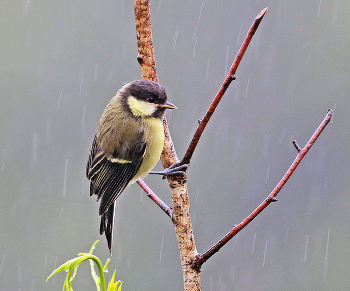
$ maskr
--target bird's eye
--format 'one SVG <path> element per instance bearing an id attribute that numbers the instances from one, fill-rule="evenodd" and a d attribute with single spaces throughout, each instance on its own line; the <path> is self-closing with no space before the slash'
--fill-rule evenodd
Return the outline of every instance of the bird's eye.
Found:
<path id="1" fill-rule="evenodd" d="M 148 97 L 148 102 L 150 103 L 154 103 L 155 99 L 154 101 L 154 98 L 150 97 L 149 99 Z"/>

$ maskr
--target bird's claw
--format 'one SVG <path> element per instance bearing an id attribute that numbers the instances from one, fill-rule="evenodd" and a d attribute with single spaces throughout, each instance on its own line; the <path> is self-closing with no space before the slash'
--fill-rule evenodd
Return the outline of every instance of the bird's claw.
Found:
<path id="1" fill-rule="evenodd" d="M 183 175 L 185 174 L 187 169 L 190 165 L 191 164 L 181 164 L 181 162 L 176 162 L 178 163 L 175 163 L 166 169 L 165 169 L 162 171 L 151 171 L 150 174 L 156 174 L 164 176 L 161 178 L 164 179 L 168 176 L 179 175 Z"/>

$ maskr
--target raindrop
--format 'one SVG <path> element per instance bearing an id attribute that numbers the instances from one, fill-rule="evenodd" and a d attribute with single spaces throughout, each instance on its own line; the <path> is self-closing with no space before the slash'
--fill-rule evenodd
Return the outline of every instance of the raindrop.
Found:
<path id="1" fill-rule="evenodd" d="M 22 262 L 18 261 L 18 280 L 20 283 L 21 280 L 21 276 L 22 278 L 21 273 L 21 263 Z"/>
<path id="2" fill-rule="evenodd" d="M 246 88 L 245 99 L 247 97 L 248 91 L 250 80 L 250 79 L 249 77 Z"/>
<path id="3" fill-rule="evenodd" d="M 328 176 L 325 180 L 324 186 L 324 190 L 328 189 L 327 188 L 328 180 Z"/>
<path id="4" fill-rule="evenodd" d="M 201 5 L 201 7 L 198 20 L 200 21 L 202 13 L 204 2 L 204 0 Z"/>
<path id="5" fill-rule="evenodd" d="M 45 268 L 47 265 L 47 259 L 48 253 L 45 253 L 44 264 Z"/>
<path id="6" fill-rule="evenodd" d="M 65 166 L 64 178 L 63 193 L 63 198 L 65 198 L 66 192 L 66 185 L 67 177 L 67 173 L 68 159 L 66 159 Z"/>
<path id="7" fill-rule="evenodd" d="M 254 253 L 255 249 L 256 238 L 256 234 L 255 232 L 254 236 L 252 249 L 252 253 Z"/>
<path id="8" fill-rule="evenodd" d="M 327 274 L 328 262 L 328 253 L 329 245 L 330 231 L 330 227 L 328 230 L 327 243 L 326 248 L 326 252 L 324 264 L 324 272 L 323 276 L 324 280 L 327 278 Z"/>
<path id="9" fill-rule="evenodd" d="M 161 262 L 162 251 L 163 247 L 164 239 L 164 235 L 162 238 L 160 251 L 159 262 Z"/>
<path id="10" fill-rule="evenodd" d="M 56 270 L 57 266 L 57 255 L 55 258 L 55 263 L 54 270 Z M 52 278 L 53 284 L 55 283 L 55 273 Z"/>
<path id="11" fill-rule="evenodd" d="M 193 56 L 192 56 L 194 59 L 196 50 L 198 36 L 195 37 L 195 42 L 193 52 Z"/>
<path id="12" fill-rule="evenodd" d="M 286 232 L 285 241 L 286 244 L 288 238 L 289 228 L 288 228 Z"/>
<path id="13" fill-rule="evenodd" d="M 64 207 L 62 207 L 59 215 L 59 220 L 60 220 L 62 216 L 64 211 Z"/>
<path id="14" fill-rule="evenodd" d="M 224 74 L 226 75 L 228 72 L 228 60 L 229 50 L 229 46 L 227 46 L 226 55 L 225 66 L 225 70 Z"/>
<path id="15" fill-rule="evenodd" d="M 237 42 L 238 45 L 240 41 L 241 29 L 242 31 L 242 26 L 241 24 L 239 31 Z"/>
<path id="16" fill-rule="evenodd" d="M 193 214 L 192 224 L 192 228 L 194 228 L 196 217 L 196 213 Z"/>
<path id="17" fill-rule="evenodd" d="M 27 16 L 28 11 L 30 2 L 30 0 L 26 0 L 25 3 L 24 11 L 24 15 Z"/>
<path id="18" fill-rule="evenodd" d="M 2 167 L 2 171 L 4 171 L 5 163 L 6 162 L 3 162 Z"/>
<path id="19" fill-rule="evenodd" d="M 325 259 L 328 260 L 328 253 L 329 245 L 330 231 L 330 227 L 328 230 L 327 242 L 326 249 L 326 254 Z"/>
<path id="20" fill-rule="evenodd" d="M 307 66 L 309 61 L 309 60 L 311 56 L 311 55 L 310 53 L 307 59 L 306 64 Z"/>
<path id="21" fill-rule="evenodd" d="M 2 272 L 3 266 L 5 259 L 5 252 L 2 257 L 0 268 L 0 275 Z"/>
<path id="22" fill-rule="evenodd" d="M 161 2 L 161 0 L 158 2 L 157 9 L 156 11 L 159 12 L 160 10 L 162 0 Z"/>
<path id="23" fill-rule="evenodd" d="M 83 78 L 81 81 L 80 88 L 79 95 L 81 95 L 83 83 Z"/>
<path id="24" fill-rule="evenodd" d="M 281 134 L 278 142 L 280 143 L 278 144 L 282 144 L 283 141 L 287 130 L 286 128 L 283 128 L 281 132 Z"/>
<path id="25" fill-rule="evenodd" d="M 140 200 L 141 204 L 143 201 L 143 197 L 144 195 L 143 194 L 144 192 L 142 188 L 140 188 Z M 147 194 L 147 193 L 146 192 L 146 194 Z"/>
<path id="26" fill-rule="evenodd" d="M 320 0 L 319 4 L 318 13 L 318 17 L 317 15 L 318 19 L 320 17 L 320 13 L 322 0 Z"/>
<path id="27" fill-rule="evenodd" d="M 195 203 L 197 203 L 199 194 L 199 191 L 198 191 L 196 196 Z"/>
<path id="28" fill-rule="evenodd" d="M 130 258 L 127 258 L 127 266 L 128 270 L 131 270 L 131 262 Z"/>
<path id="29" fill-rule="evenodd" d="M 207 63 L 206 75 L 206 79 L 210 78 L 209 77 L 209 72 L 210 62 L 210 58 L 208 58 Z"/>
<path id="30" fill-rule="evenodd" d="M 94 80 L 97 81 L 97 73 L 98 65 L 96 62 L 94 72 Z"/>
<path id="31" fill-rule="evenodd" d="M 265 264 L 266 255 L 267 251 L 267 242 L 266 240 L 264 253 L 263 264 L 263 268 Z"/>
<path id="32" fill-rule="evenodd" d="M 177 39 L 179 31 L 178 25 L 175 30 L 173 42 L 173 50 L 175 50 L 176 46 Z"/>
<path id="33" fill-rule="evenodd" d="M 333 109 L 333 113 L 331 121 L 331 123 L 333 123 L 336 106 L 336 104 L 335 102 Z"/>
<path id="34" fill-rule="evenodd" d="M 267 184 L 268 176 L 269 175 L 270 163 L 267 168 L 266 179 L 265 180 L 265 184 Z"/>
<path id="35" fill-rule="evenodd" d="M 32 157 L 33 163 L 36 163 L 37 157 L 37 143 L 38 145 L 37 138 L 38 140 L 37 136 L 37 133 L 35 132 L 33 133 L 32 148 Z"/>
<path id="36" fill-rule="evenodd" d="M 85 119 L 86 105 L 85 103 L 83 110 L 82 125 L 83 135 L 84 140 L 85 138 L 85 124 L 84 123 Z"/>
<path id="37" fill-rule="evenodd" d="M 62 95 L 62 93 L 60 93 L 60 96 L 58 101 L 57 110 L 59 109 L 61 99 Z"/>
<path id="38" fill-rule="evenodd" d="M 304 257 L 304 262 L 306 262 L 307 258 L 308 243 L 309 239 L 309 235 L 307 235 L 306 240 L 305 252 Z"/>
<path id="39" fill-rule="evenodd" d="M 124 0 L 122 0 L 121 3 L 121 16 L 125 15 L 124 14 Z"/>

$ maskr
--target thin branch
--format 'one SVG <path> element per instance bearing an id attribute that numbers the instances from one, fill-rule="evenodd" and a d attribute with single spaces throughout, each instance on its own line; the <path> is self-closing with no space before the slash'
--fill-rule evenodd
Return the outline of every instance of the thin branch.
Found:
<path id="1" fill-rule="evenodd" d="M 205 128 L 207 124 L 223 96 L 230 84 L 235 78 L 235 74 L 240 63 L 250 42 L 256 31 L 261 21 L 268 10 L 266 6 L 258 15 L 257 15 L 246 36 L 238 52 L 224 81 L 212 102 L 204 117 L 200 122 L 197 129 L 187 150 L 182 161 L 183 164 L 189 164 L 192 157 L 194 151 Z"/>
<path id="2" fill-rule="evenodd" d="M 147 196 L 157 204 L 171 219 L 172 217 L 173 212 L 171 207 L 170 207 L 158 197 L 146 183 L 140 178 L 136 181 L 147 194 Z"/>
<path id="3" fill-rule="evenodd" d="M 311 137 L 305 147 L 299 150 L 297 155 L 295 159 L 290 167 L 280 181 L 266 199 L 246 218 L 238 225 L 235 225 L 234 228 L 206 252 L 197 256 L 196 260 L 193 262 L 193 266 L 196 270 L 200 270 L 203 263 L 208 260 L 211 256 L 217 252 L 233 237 L 248 224 L 261 212 L 272 202 L 276 201 L 276 197 L 279 192 L 283 187 L 295 170 L 308 151 L 315 142 L 320 135 L 331 119 L 333 111 L 329 109 L 325 118 Z M 294 146 L 297 142 L 293 142 Z"/>

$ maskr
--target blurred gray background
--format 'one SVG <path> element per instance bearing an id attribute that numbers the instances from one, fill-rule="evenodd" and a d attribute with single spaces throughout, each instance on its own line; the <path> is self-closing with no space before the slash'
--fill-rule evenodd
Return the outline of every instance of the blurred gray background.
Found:
<path id="1" fill-rule="evenodd" d="M 251 212 L 272 190 L 297 155 L 291 141 L 295 138 L 302 147 L 323 119 L 329 107 L 335 109 L 333 119 L 279 195 L 278 199 L 202 267 L 202 290 L 348 290 L 350 283 L 350 203 L 349 186 L 350 34 L 350 2 L 345 0 L 279 1 L 183 1 L 151 0 L 152 25 L 159 81 L 167 88 L 168 99 L 179 107 L 168 115 L 171 132 L 179 158 L 183 156 L 196 127 L 217 91 L 247 32 L 256 15 L 265 7 L 269 8 L 236 74 L 237 78 L 228 90 L 204 133 L 188 171 L 188 182 L 195 239 L 199 253 L 206 250 Z M 0 3 L 0 196 L 0 290 L 61 290 L 65 274 L 60 273 L 46 283 L 47 276 L 57 267 L 80 252 L 88 252 L 94 240 L 101 239 L 94 252 L 104 263 L 109 256 L 105 238 L 99 235 L 98 205 L 88 192 L 89 184 L 85 177 L 85 166 L 96 127 L 104 107 L 124 82 L 142 78 L 136 59 L 137 53 L 133 1 L 31 0 L 15 1 L 5 0 Z M 143 193 L 138 185 L 131 185 L 118 200 L 115 222 L 114 245 L 107 279 L 116 268 L 116 277 L 124 282 L 123 290 L 182 290 L 182 274 L 174 229 L 168 217 Z M 80 267 L 73 283 L 74 290 L 96 290 L 87 263 Z M 165 202 L 171 203 L 167 182 L 156 176 L 149 176 L 145 181 Z"/>

